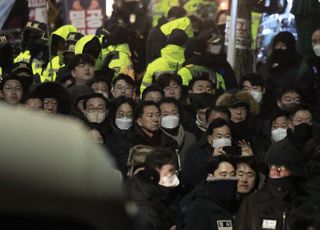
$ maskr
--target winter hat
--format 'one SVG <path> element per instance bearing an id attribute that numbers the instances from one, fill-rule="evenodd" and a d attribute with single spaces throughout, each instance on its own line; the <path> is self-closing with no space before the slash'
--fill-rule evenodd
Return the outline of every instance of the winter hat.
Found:
<path id="1" fill-rule="evenodd" d="M 187 41 L 188 40 L 188 36 L 185 31 L 184 31 L 180 29 L 173 29 L 166 42 L 166 44 L 171 44 L 179 46 L 184 46 L 184 45 Z"/>
<path id="2" fill-rule="evenodd" d="M 253 97 L 246 92 L 242 91 L 237 91 L 235 92 L 227 92 L 221 95 L 217 100 L 216 105 L 219 106 L 224 106 L 230 108 L 235 108 L 243 106 L 248 108 L 248 111 L 253 115 L 257 115 L 259 112 L 259 106 L 255 100 L 254 101 Z"/>
<path id="3" fill-rule="evenodd" d="M 301 162 L 302 156 L 296 148 L 285 139 L 274 144 L 270 147 L 266 154 L 265 160 L 269 165 L 284 166 L 288 168 L 290 170 L 296 172 L 300 170 L 302 165 L 301 166 Z"/>
<path id="4" fill-rule="evenodd" d="M 187 58 L 195 56 L 200 56 L 204 54 L 205 54 L 207 46 L 207 45 L 204 41 L 197 38 L 189 38 L 185 45 L 185 57 Z"/>

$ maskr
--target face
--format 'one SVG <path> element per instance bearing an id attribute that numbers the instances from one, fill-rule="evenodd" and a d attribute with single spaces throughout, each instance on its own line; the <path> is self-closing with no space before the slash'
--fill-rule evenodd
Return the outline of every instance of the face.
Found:
<path id="1" fill-rule="evenodd" d="M 195 94 L 208 93 L 212 94 L 213 92 L 213 87 L 211 82 L 209 81 L 201 80 L 196 81 L 193 85 L 192 90 L 191 88 L 191 92 Z"/>
<path id="2" fill-rule="evenodd" d="M 154 132 L 158 131 L 159 130 L 160 118 L 160 113 L 159 109 L 155 106 L 153 105 L 149 105 L 151 106 L 146 106 L 144 107 L 144 111 L 141 117 L 137 119 L 137 123 L 144 131 L 147 135 L 152 136 Z"/>
<path id="3" fill-rule="evenodd" d="M 93 129 L 89 131 L 89 137 L 96 143 L 101 143 L 105 142 L 103 140 L 102 134 L 101 136 L 100 132 L 95 129 Z"/>
<path id="4" fill-rule="evenodd" d="M 144 101 L 152 101 L 157 103 L 158 102 L 163 98 L 163 96 L 160 92 L 156 91 L 152 91 L 148 92 L 145 96 Z"/>
<path id="5" fill-rule="evenodd" d="M 279 49 L 286 50 L 287 48 L 287 47 L 286 43 L 282 42 L 283 41 L 279 41 L 275 43 L 277 44 L 274 45 L 274 49 Z"/>
<path id="6" fill-rule="evenodd" d="M 133 116 L 133 110 L 131 106 L 127 103 L 122 104 L 117 110 L 116 113 L 116 118 L 131 118 L 132 120 Z"/>
<path id="7" fill-rule="evenodd" d="M 176 83 L 177 82 L 171 81 L 169 85 L 170 86 L 165 87 L 164 90 L 164 96 L 167 97 L 171 97 L 177 100 L 180 100 L 181 96 L 181 90 L 182 92 L 181 86 Z"/>
<path id="8" fill-rule="evenodd" d="M 303 123 L 308 123 L 306 124 L 312 125 L 312 115 L 309 111 L 305 110 L 300 110 L 295 113 L 295 114 L 292 118 L 292 123 L 293 127 L 296 126 L 297 126 Z"/>
<path id="9" fill-rule="evenodd" d="M 127 81 L 122 80 L 118 80 L 115 84 L 113 88 L 112 89 L 112 94 L 114 98 L 121 97 L 119 96 L 124 96 L 129 98 L 133 98 L 134 92 L 134 87 L 129 84 L 125 82 Z"/>
<path id="10" fill-rule="evenodd" d="M 33 110 L 41 110 L 43 107 L 43 103 L 41 99 L 39 98 L 31 98 L 27 100 L 25 104 L 25 107 Z"/>
<path id="11" fill-rule="evenodd" d="M 54 98 L 45 98 L 43 101 L 43 107 L 45 111 L 46 112 L 50 114 L 55 114 L 57 111 L 58 107 L 58 103 L 56 99 Z"/>
<path id="12" fill-rule="evenodd" d="M 3 98 L 6 103 L 14 105 L 18 104 L 21 100 L 23 94 L 23 90 L 21 82 L 17 80 L 9 80 L 4 83 L 2 94 L 3 92 Z"/>
<path id="13" fill-rule="evenodd" d="M 158 170 L 160 174 L 160 177 L 169 176 L 173 175 L 176 171 L 177 170 L 175 165 L 170 164 L 166 164 L 164 165 Z"/>
<path id="14" fill-rule="evenodd" d="M 217 112 L 213 110 L 209 115 L 208 120 L 208 124 L 209 124 L 214 120 L 218 118 L 224 119 L 225 121 L 229 121 L 228 115 L 225 113 L 221 112 Z"/>
<path id="15" fill-rule="evenodd" d="M 213 176 L 217 178 L 230 178 L 235 176 L 236 175 L 234 167 L 228 162 L 222 162 L 218 165 L 220 166 L 214 171 Z"/>
<path id="16" fill-rule="evenodd" d="M 320 30 L 315 31 L 312 35 L 312 43 L 313 45 L 317 45 L 320 44 Z"/>
<path id="17" fill-rule="evenodd" d="M 288 118 L 284 116 L 279 116 L 281 117 L 277 117 L 272 123 L 272 130 L 279 128 L 282 128 L 287 129 L 289 126 L 289 120 Z"/>
<path id="18" fill-rule="evenodd" d="M 244 81 L 242 87 L 243 85 L 243 90 L 247 92 L 253 91 L 251 90 L 258 91 L 264 93 L 265 90 L 261 86 L 253 85 L 248 81 Z"/>
<path id="19" fill-rule="evenodd" d="M 201 122 L 206 122 L 206 114 L 207 108 L 203 108 L 205 109 L 199 109 L 197 110 L 197 114 L 196 114 L 198 118 Z"/>
<path id="20" fill-rule="evenodd" d="M 281 96 L 280 100 L 277 100 L 277 104 L 279 108 L 283 109 L 287 106 L 293 103 L 298 104 L 296 105 L 300 104 L 301 100 L 301 98 L 299 94 L 293 91 L 292 92 L 288 92 Z"/>
<path id="21" fill-rule="evenodd" d="M 213 129 L 213 131 L 211 135 L 208 135 L 208 138 L 207 138 L 210 145 L 212 145 L 213 141 L 220 138 L 226 138 L 230 139 L 231 137 L 231 132 L 229 127 L 225 125 L 224 126 L 217 128 Z"/>
<path id="22" fill-rule="evenodd" d="M 161 118 L 162 117 L 164 117 L 170 115 L 179 117 L 179 113 L 178 109 L 175 104 L 169 103 L 164 103 L 160 105 Z"/>
<path id="23" fill-rule="evenodd" d="M 99 82 L 96 82 L 91 85 L 91 88 L 97 93 L 102 93 L 100 94 L 104 95 L 104 97 L 108 98 L 108 93 L 109 89 L 107 83 L 103 81 Z"/>
<path id="24" fill-rule="evenodd" d="M 256 173 L 248 164 L 244 163 L 239 163 L 237 166 L 237 175 L 238 179 L 237 192 L 243 194 L 244 194 L 248 193 L 252 191 L 254 187 L 256 178 Z"/>
<path id="25" fill-rule="evenodd" d="M 235 123 L 241 122 L 245 120 L 247 117 L 247 108 L 243 106 L 239 106 L 241 107 L 231 108 L 229 108 L 229 110 L 231 114 L 231 120 Z"/>
<path id="26" fill-rule="evenodd" d="M 284 166 L 281 166 L 271 165 L 269 171 L 269 177 L 274 179 L 286 177 L 291 175 L 292 174 L 289 169 Z"/>
<path id="27" fill-rule="evenodd" d="M 87 82 L 93 78 L 94 74 L 94 66 L 90 65 L 92 64 L 85 63 L 87 64 L 79 64 L 79 65 L 75 67 L 75 69 L 71 71 L 72 76 L 74 77 L 77 85 L 83 85 L 87 83 Z"/>
<path id="28" fill-rule="evenodd" d="M 105 101 L 101 98 L 90 98 L 86 103 L 86 113 L 99 112 L 103 113 L 106 112 L 106 105 Z"/>

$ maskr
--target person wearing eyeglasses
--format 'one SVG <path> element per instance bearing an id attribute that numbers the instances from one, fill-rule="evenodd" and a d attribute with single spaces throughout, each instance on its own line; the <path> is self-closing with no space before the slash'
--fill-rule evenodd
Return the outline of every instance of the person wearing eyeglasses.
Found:
<path id="1" fill-rule="evenodd" d="M 266 155 L 265 161 L 268 165 L 268 175 L 265 186 L 247 197 L 243 202 L 238 211 L 235 221 L 235 229 L 240 230 L 265 230 L 269 229 L 280 230 L 286 230 L 290 221 L 290 217 L 289 212 L 291 205 L 300 195 L 297 188 L 299 182 L 298 177 L 301 173 L 302 166 L 301 163 L 302 156 L 295 147 L 280 140 L 279 144 L 275 144 L 270 147 Z"/>
<path id="2" fill-rule="evenodd" d="M 89 95 L 88 95 L 84 101 L 84 110 L 85 108 L 84 114 L 88 121 L 92 123 L 101 123 L 105 121 L 107 114 L 107 101 L 105 97 L 102 94 L 98 93 L 94 93 Z"/>

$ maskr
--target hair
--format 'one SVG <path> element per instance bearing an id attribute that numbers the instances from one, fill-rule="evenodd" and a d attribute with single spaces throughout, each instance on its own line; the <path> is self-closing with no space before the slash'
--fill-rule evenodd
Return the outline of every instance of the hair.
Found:
<path id="1" fill-rule="evenodd" d="M 217 170 L 219 167 L 220 163 L 224 162 L 228 162 L 229 163 L 236 169 L 236 161 L 232 158 L 226 155 L 222 154 L 223 155 L 215 156 L 211 157 L 208 162 L 207 169 L 207 174 L 210 174 Z"/>
<path id="2" fill-rule="evenodd" d="M 206 112 L 206 119 L 208 119 L 210 115 L 213 111 L 216 112 L 218 112 L 226 114 L 229 120 L 231 119 L 231 114 L 228 108 L 223 106 L 212 106 L 214 107 L 209 107 Z"/>
<path id="3" fill-rule="evenodd" d="M 230 130 L 230 126 L 228 122 L 223 119 L 219 118 L 218 118 L 216 119 L 215 119 L 210 123 L 208 128 L 207 131 L 207 135 L 211 135 L 213 133 L 214 129 L 215 129 L 225 126 L 229 127 Z"/>
<path id="4" fill-rule="evenodd" d="M 297 89 L 293 87 L 287 86 L 289 87 L 284 87 L 278 90 L 277 93 L 277 100 L 280 100 L 283 95 L 287 93 L 292 92 L 299 94 L 301 97 L 301 94 L 298 89 Z"/>
<path id="5" fill-rule="evenodd" d="M 180 18 L 186 16 L 187 12 L 186 11 L 183 7 L 178 6 L 174 6 L 170 8 L 167 14 L 167 17 L 168 19 L 173 18 Z"/>
<path id="6" fill-rule="evenodd" d="M 188 85 L 189 90 L 192 90 L 193 86 L 194 86 L 195 82 L 200 81 L 206 81 L 210 82 L 210 83 L 213 89 L 214 87 L 214 85 L 212 81 L 206 76 L 198 76 L 200 77 L 196 77 L 191 80 Z"/>
<path id="7" fill-rule="evenodd" d="M 108 116 L 111 122 L 114 122 L 115 116 L 116 118 L 116 113 L 120 106 L 124 104 L 129 104 L 133 111 L 134 113 L 135 109 L 136 103 L 133 99 L 122 96 L 119 97 L 114 99 L 110 101 L 109 107 Z"/>
<path id="8" fill-rule="evenodd" d="M 163 96 L 164 96 L 164 92 L 163 92 L 162 88 L 158 87 L 160 86 L 155 85 L 151 85 L 149 86 L 143 91 L 142 96 L 142 100 L 145 100 L 146 95 L 150 92 L 158 92 Z"/>
<path id="9" fill-rule="evenodd" d="M 164 73 L 160 75 L 157 80 L 157 85 L 162 89 L 163 89 L 169 86 L 171 81 L 175 82 L 176 83 L 180 86 L 182 87 L 182 80 L 181 76 L 177 74 L 168 73 Z"/>
<path id="10" fill-rule="evenodd" d="M 155 169 L 153 170 L 159 169 L 163 166 L 167 164 L 171 164 L 177 167 L 178 169 L 178 160 L 177 156 L 173 151 L 163 148 L 155 148 L 146 158 L 145 167 L 151 169 Z"/>
<path id="11" fill-rule="evenodd" d="M 69 70 L 74 70 L 78 65 L 83 64 L 88 64 L 92 66 L 94 66 L 94 60 L 87 54 L 79 54 L 75 55 L 70 61 L 69 64 Z"/>
<path id="12" fill-rule="evenodd" d="M 98 93 L 93 93 L 88 95 L 84 98 L 83 107 L 84 105 L 84 109 L 86 109 L 87 105 L 86 105 L 88 101 L 89 100 L 93 98 L 99 98 L 103 99 L 104 103 L 105 102 L 107 108 L 108 106 L 108 102 L 107 100 L 102 94 Z"/>
<path id="13" fill-rule="evenodd" d="M 158 104 L 152 101 L 142 101 L 140 102 L 139 102 L 135 108 L 134 113 L 135 120 L 136 119 L 141 118 L 141 116 L 142 116 L 144 112 L 144 108 L 148 106 L 154 106 L 158 108 L 159 110 Z"/>
<path id="14" fill-rule="evenodd" d="M 263 88 L 265 87 L 265 82 L 261 75 L 259 74 L 254 73 L 250 73 L 245 75 L 244 75 L 241 80 L 241 87 L 243 87 L 243 83 L 246 81 L 249 81 L 251 85 L 254 85 L 259 86 Z"/>
<path id="15" fill-rule="evenodd" d="M 312 112 L 311 109 L 307 106 L 303 104 L 300 104 L 293 109 L 292 110 L 291 112 L 290 110 L 289 116 L 290 120 L 292 120 L 294 116 L 295 116 L 298 111 L 307 111 L 311 113 L 312 116 Z"/>
<path id="16" fill-rule="evenodd" d="M 249 166 L 256 174 L 255 183 L 254 187 L 252 191 L 253 191 L 258 188 L 258 187 L 260 183 L 260 171 L 261 171 L 259 167 L 259 163 L 256 157 L 254 156 L 246 156 L 242 157 L 243 156 L 236 158 L 237 164 L 243 163 Z"/>
<path id="17" fill-rule="evenodd" d="M 174 98 L 170 98 L 166 97 L 167 98 L 163 98 L 159 103 L 159 107 L 163 104 L 173 104 L 177 107 L 179 115 L 180 113 L 180 106 L 179 102 L 175 99 Z"/>
<path id="18" fill-rule="evenodd" d="M 119 75 L 115 77 L 112 81 L 112 87 L 114 87 L 116 83 L 120 80 L 124 80 L 125 82 L 133 87 L 135 87 L 135 81 L 129 76 L 125 74 L 119 74 Z"/>
<path id="19" fill-rule="evenodd" d="M 98 76 L 95 76 L 93 79 L 88 82 L 88 86 L 90 86 L 90 88 L 93 84 L 101 82 L 105 82 L 107 84 L 108 88 L 108 92 L 110 91 L 111 85 L 110 87 L 110 82 L 104 77 L 100 76 L 102 77 Z"/>

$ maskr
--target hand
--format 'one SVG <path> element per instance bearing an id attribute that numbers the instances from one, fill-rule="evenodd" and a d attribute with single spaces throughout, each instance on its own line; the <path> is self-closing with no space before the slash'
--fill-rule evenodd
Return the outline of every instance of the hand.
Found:
<path id="1" fill-rule="evenodd" d="M 215 148 L 212 155 L 214 156 L 218 156 L 223 154 L 227 154 L 226 153 L 223 149 L 222 147 L 218 148 Z"/>
<path id="2" fill-rule="evenodd" d="M 253 154 L 253 152 L 249 142 L 244 141 L 246 140 L 241 140 L 240 142 L 239 140 L 238 146 L 241 147 L 241 156 L 252 156 Z"/>

